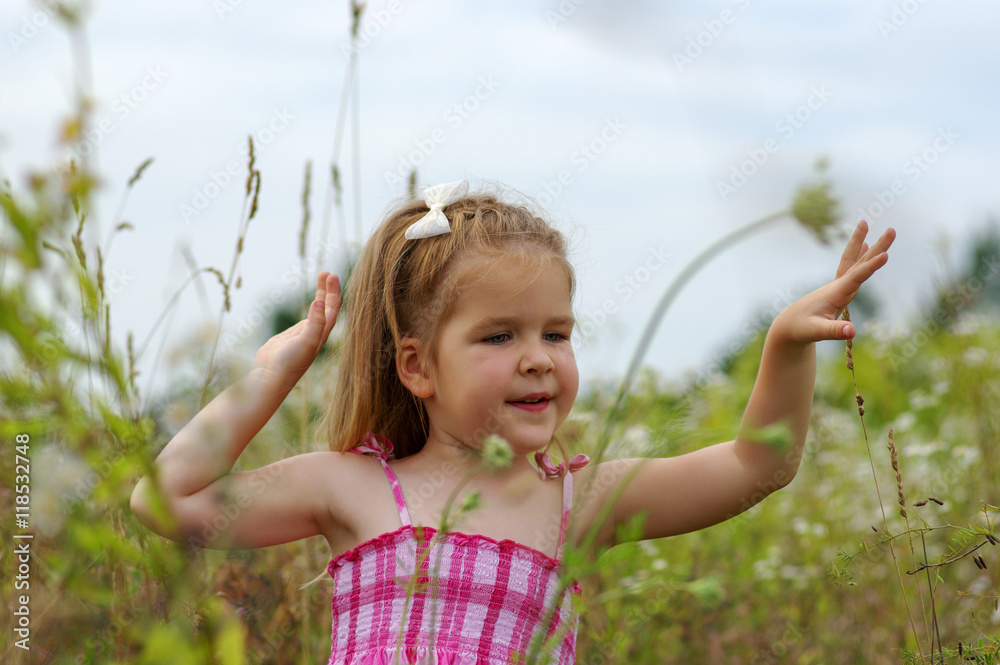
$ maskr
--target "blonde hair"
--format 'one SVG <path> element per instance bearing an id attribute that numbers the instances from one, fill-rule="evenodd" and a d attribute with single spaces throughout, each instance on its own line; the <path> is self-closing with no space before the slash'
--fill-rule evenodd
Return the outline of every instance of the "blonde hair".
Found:
<path id="1" fill-rule="evenodd" d="M 333 397 L 321 427 L 334 451 L 345 452 L 358 445 L 370 431 L 392 440 L 397 458 L 420 452 L 428 433 L 427 413 L 422 402 L 409 391 L 398 378 L 395 358 L 403 337 L 416 338 L 434 361 L 436 335 L 454 307 L 460 287 L 472 270 L 455 268 L 460 261 L 472 257 L 493 261 L 515 257 L 540 269 L 544 259 L 553 259 L 566 270 L 572 294 L 574 281 L 563 234 L 523 206 L 505 203 L 491 194 L 471 194 L 451 204 L 443 210 L 450 221 L 451 233 L 408 241 L 404 236 L 405 230 L 429 211 L 423 200 L 409 201 L 389 214 L 368 240 L 349 278 L 345 298 L 348 320 Z"/>

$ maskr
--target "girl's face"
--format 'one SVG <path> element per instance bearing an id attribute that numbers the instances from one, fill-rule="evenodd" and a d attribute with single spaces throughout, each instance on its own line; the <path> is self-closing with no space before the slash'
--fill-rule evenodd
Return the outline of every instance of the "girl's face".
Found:
<path id="1" fill-rule="evenodd" d="M 566 419 L 577 394 L 579 378 L 570 338 L 574 323 L 571 307 L 570 281 L 564 267 L 554 260 L 545 260 L 536 277 L 525 285 L 524 266 L 518 261 L 485 264 L 479 272 L 475 266 L 464 266 L 471 277 L 463 286 L 452 314 L 439 331 L 436 361 L 430 371 L 433 395 L 424 399 L 430 422 L 429 438 L 460 442 L 478 450 L 488 434 L 496 434 L 507 440 L 515 454 L 527 454 L 548 446 L 556 429 Z"/>

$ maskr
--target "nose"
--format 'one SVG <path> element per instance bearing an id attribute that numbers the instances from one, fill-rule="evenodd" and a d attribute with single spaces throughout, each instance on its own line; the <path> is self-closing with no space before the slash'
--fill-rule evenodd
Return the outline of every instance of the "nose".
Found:
<path id="1" fill-rule="evenodd" d="M 531 344 L 525 350 L 520 359 L 519 368 L 520 373 L 525 374 L 544 374 L 552 372 L 555 366 L 551 356 L 545 348 L 540 344 Z"/>

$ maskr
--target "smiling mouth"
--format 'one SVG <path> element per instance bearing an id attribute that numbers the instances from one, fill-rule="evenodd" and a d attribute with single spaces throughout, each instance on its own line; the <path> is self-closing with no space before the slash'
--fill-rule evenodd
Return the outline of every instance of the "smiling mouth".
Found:
<path id="1" fill-rule="evenodd" d="M 540 411 L 546 408 L 547 404 L 551 401 L 551 398 L 539 397 L 535 398 L 530 398 L 517 401 L 512 401 L 508 403 L 517 408 L 532 411 Z"/>

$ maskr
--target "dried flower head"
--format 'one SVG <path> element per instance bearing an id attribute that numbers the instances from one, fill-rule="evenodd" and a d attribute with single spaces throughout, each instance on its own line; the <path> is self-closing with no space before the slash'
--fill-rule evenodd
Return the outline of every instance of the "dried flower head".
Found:
<path id="1" fill-rule="evenodd" d="M 821 177 L 819 181 L 803 186 L 797 193 L 792 204 L 792 215 L 824 244 L 829 244 L 829 231 L 836 226 L 838 215 L 838 200 L 831 194 L 831 185 L 829 181 Z M 817 170 L 822 174 L 826 167 L 825 161 L 821 160 L 817 165 Z"/>
<path id="2" fill-rule="evenodd" d="M 481 454 L 483 460 L 491 470 L 501 470 L 509 467 L 513 461 L 513 452 L 507 441 L 501 437 L 495 434 L 491 434 L 484 440 Z"/>

